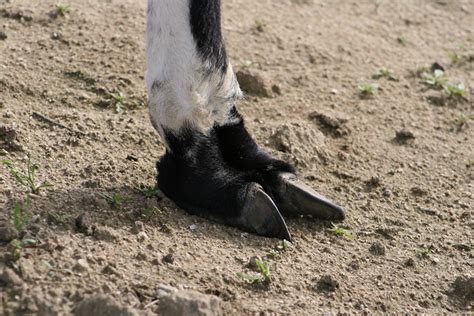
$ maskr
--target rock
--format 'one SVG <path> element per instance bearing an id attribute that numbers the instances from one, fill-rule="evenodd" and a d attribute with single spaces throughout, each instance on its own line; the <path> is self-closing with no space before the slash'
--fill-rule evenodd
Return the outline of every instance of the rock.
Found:
<path id="1" fill-rule="evenodd" d="M 123 306 L 114 300 L 112 297 L 101 294 L 87 297 L 83 300 L 75 307 L 74 312 L 74 316 L 89 316 L 93 315 L 110 316 L 137 316 L 139 315 L 138 311 L 126 306 Z"/>
<path id="2" fill-rule="evenodd" d="M 142 231 L 138 233 L 136 237 L 137 237 L 137 241 L 139 242 L 143 242 L 148 239 L 148 235 L 143 231 Z"/>
<path id="3" fill-rule="evenodd" d="M 174 263 L 174 257 L 172 253 L 170 253 L 166 255 L 162 258 L 162 261 L 165 263 L 170 263 L 170 264 Z"/>
<path id="4" fill-rule="evenodd" d="M 18 238 L 19 233 L 18 232 L 14 227 L 10 226 L 0 226 L 0 242 L 9 242 L 14 239 Z"/>
<path id="5" fill-rule="evenodd" d="M 76 263 L 73 267 L 73 270 L 77 272 L 84 272 L 88 270 L 89 270 L 89 266 L 87 260 L 82 258 L 80 259 L 78 259 Z"/>
<path id="6" fill-rule="evenodd" d="M 202 316 L 221 315 L 222 311 L 220 306 L 221 300 L 217 297 L 213 295 L 207 295 L 191 290 L 179 290 L 173 292 L 170 294 L 161 298 L 159 305 L 158 312 L 161 315 L 185 316 L 190 315 Z"/>
<path id="7" fill-rule="evenodd" d="M 322 292 L 333 292 L 340 287 L 338 281 L 334 279 L 331 275 L 323 275 L 317 282 L 315 288 L 315 290 Z"/>
<path id="8" fill-rule="evenodd" d="M 408 258 L 404 263 L 405 266 L 408 267 L 415 267 L 415 260 L 412 258 Z"/>
<path id="9" fill-rule="evenodd" d="M 407 130 L 403 129 L 402 130 L 396 131 L 395 141 L 401 144 L 405 144 L 408 143 L 416 138 L 412 131 Z"/>
<path id="10" fill-rule="evenodd" d="M 255 70 L 244 69 L 237 71 L 236 75 L 239 83 L 240 87 L 245 93 L 262 97 L 272 97 L 272 91 L 268 82 L 268 79 L 264 77 L 265 76 L 261 73 Z"/>
<path id="11" fill-rule="evenodd" d="M 376 242 L 372 244 L 369 249 L 369 252 L 374 255 L 381 256 L 385 255 L 385 247 L 382 243 L 378 242 Z"/>
<path id="12" fill-rule="evenodd" d="M 135 221 L 133 226 L 131 232 L 135 234 L 139 234 L 140 232 L 144 232 L 145 230 L 145 228 L 143 222 L 139 221 Z"/>
<path id="13" fill-rule="evenodd" d="M 94 237 L 99 240 L 110 241 L 114 241 L 118 240 L 120 236 L 118 234 L 115 230 L 109 227 L 105 226 L 98 226 L 94 231 Z"/>
<path id="14" fill-rule="evenodd" d="M 93 224 L 91 219 L 89 215 L 85 213 L 81 213 L 75 220 L 75 224 L 77 231 L 82 233 L 86 235 L 93 235 L 95 226 Z"/>
<path id="15" fill-rule="evenodd" d="M 349 120 L 347 118 L 338 113 L 332 112 L 328 112 L 328 111 L 324 113 L 315 111 L 309 114 L 309 119 L 318 125 L 319 129 L 326 135 L 338 138 L 348 135 L 350 131 L 346 124 Z"/>
<path id="16" fill-rule="evenodd" d="M 11 269 L 9 268 L 5 268 L 0 276 L 0 284 L 6 286 L 19 286 L 23 284 L 23 280 Z"/>
<path id="17" fill-rule="evenodd" d="M 474 299 L 474 277 L 462 276 L 460 276 L 456 278 L 456 280 L 452 283 L 451 287 L 452 289 L 450 294 L 467 303 L 473 301 Z"/>

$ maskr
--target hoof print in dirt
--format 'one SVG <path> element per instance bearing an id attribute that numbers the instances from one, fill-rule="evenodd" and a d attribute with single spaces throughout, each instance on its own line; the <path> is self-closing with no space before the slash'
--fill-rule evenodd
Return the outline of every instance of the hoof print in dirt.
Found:
<path id="1" fill-rule="evenodd" d="M 324 275 L 318 280 L 317 281 L 314 287 L 315 290 L 319 292 L 325 293 L 329 293 L 334 292 L 340 287 L 339 283 L 335 278 L 330 275 Z"/>
<path id="2" fill-rule="evenodd" d="M 461 303 L 466 305 L 474 303 L 474 277 L 464 276 L 459 276 L 454 281 L 451 286 L 451 290 L 448 295 L 457 300 Z"/>
<path id="3" fill-rule="evenodd" d="M 106 315 L 115 316 L 137 316 L 139 315 L 138 311 L 126 306 L 123 306 L 117 302 L 111 297 L 103 295 L 97 295 L 95 296 L 90 296 L 86 298 L 79 303 L 74 310 L 74 316 L 82 316 L 101 315 L 108 316 Z"/>
<path id="4" fill-rule="evenodd" d="M 170 294 L 161 298 L 159 303 L 158 314 L 165 316 L 184 316 L 188 315 L 207 316 L 222 315 L 221 305 L 221 300 L 217 297 L 213 295 L 206 295 L 195 291 L 187 290 L 177 290 L 179 291 L 174 291 Z"/>

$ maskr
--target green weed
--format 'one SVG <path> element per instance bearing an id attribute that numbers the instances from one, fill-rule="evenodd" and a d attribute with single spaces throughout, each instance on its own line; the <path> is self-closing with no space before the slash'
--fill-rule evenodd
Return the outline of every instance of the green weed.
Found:
<path id="1" fill-rule="evenodd" d="M 465 86 L 461 83 L 457 84 L 453 84 L 447 83 L 449 84 L 444 85 L 444 90 L 448 98 L 454 99 L 458 99 L 465 98 L 467 95 L 468 91 Z"/>
<path id="2" fill-rule="evenodd" d="M 23 208 L 22 204 L 20 202 L 16 202 L 15 205 L 11 222 L 18 232 L 21 232 L 28 224 L 30 220 L 31 216 L 31 215 L 27 210 Z M 30 206 L 31 202 L 30 198 L 28 196 L 25 201 L 24 205 L 27 209 Z"/>
<path id="3" fill-rule="evenodd" d="M 397 81 L 398 79 L 394 74 L 393 70 L 384 67 L 379 69 L 372 75 L 373 80 L 374 79 L 386 78 L 389 80 L 393 81 Z"/>
<path id="4" fill-rule="evenodd" d="M 271 283 L 272 279 L 271 280 L 270 268 L 269 264 L 263 260 L 256 258 L 255 261 L 256 267 L 257 267 L 259 271 L 259 275 L 251 275 L 243 273 L 237 273 L 238 276 L 245 281 L 252 284 L 256 284 L 260 285 L 267 286 Z"/>
<path id="5" fill-rule="evenodd" d="M 123 111 L 123 109 L 125 101 L 125 96 L 122 92 L 118 91 L 114 93 L 108 93 L 108 96 L 112 102 L 115 109 L 116 113 L 119 113 Z"/>
<path id="6" fill-rule="evenodd" d="M 444 71 L 440 70 L 441 69 L 436 69 L 433 74 L 429 73 L 423 73 L 422 76 L 422 82 L 427 85 L 431 88 L 434 89 L 439 90 L 443 89 L 447 82 L 444 76 Z"/>
<path id="7" fill-rule="evenodd" d="M 70 10 L 71 9 L 70 5 L 62 3 L 57 3 L 55 4 L 56 12 L 57 14 L 61 16 L 65 16 Z"/>
<path id="8" fill-rule="evenodd" d="M 49 182 L 45 181 L 40 184 L 37 183 L 36 176 L 36 172 L 39 168 L 39 166 L 31 161 L 29 156 L 27 160 L 27 166 L 26 164 L 27 169 L 26 174 L 18 170 L 11 161 L 5 160 L 1 160 L 1 163 L 6 166 L 13 178 L 19 183 L 29 188 L 33 194 L 38 194 L 41 189 L 51 187 L 53 186 Z"/>
<path id="9" fill-rule="evenodd" d="M 340 236 L 351 239 L 354 238 L 354 234 L 348 230 L 341 227 L 336 226 L 335 224 L 331 223 L 332 227 L 328 230 L 335 235 Z"/>
<path id="10" fill-rule="evenodd" d="M 371 84 L 365 83 L 358 86 L 358 88 L 359 92 L 362 97 L 368 97 L 374 95 L 379 89 L 379 85 L 375 84 Z"/>
<path id="11" fill-rule="evenodd" d="M 140 218 L 146 222 L 150 221 L 152 218 L 161 213 L 161 211 L 158 207 L 154 206 L 151 206 L 153 207 L 146 208 L 140 211 Z"/>
<path id="12" fill-rule="evenodd" d="M 128 201 L 128 198 L 118 193 L 115 193 L 111 195 L 106 193 L 100 193 L 100 197 L 101 195 L 108 203 L 112 208 L 117 208 L 121 207 L 124 202 Z"/>
<path id="13" fill-rule="evenodd" d="M 138 191 L 147 198 L 151 198 L 156 197 L 158 193 L 158 189 L 157 187 L 149 186 L 145 186 L 138 188 Z"/>

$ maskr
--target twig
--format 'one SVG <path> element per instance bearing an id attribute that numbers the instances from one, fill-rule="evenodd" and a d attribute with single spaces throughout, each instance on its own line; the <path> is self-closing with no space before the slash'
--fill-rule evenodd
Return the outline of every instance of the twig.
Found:
<path id="1" fill-rule="evenodd" d="M 36 112 L 33 112 L 32 115 L 34 119 L 44 122 L 53 126 L 56 126 L 67 130 L 73 133 L 78 134 L 82 136 L 87 136 L 87 134 L 83 132 L 76 130 L 75 130 L 60 123 L 55 121 L 48 117 Z"/>
<path id="2" fill-rule="evenodd" d="M 159 299 L 157 299 L 153 301 L 144 306 L 144 310 L 145 309 L 154 305 L 159 302 Z"/>

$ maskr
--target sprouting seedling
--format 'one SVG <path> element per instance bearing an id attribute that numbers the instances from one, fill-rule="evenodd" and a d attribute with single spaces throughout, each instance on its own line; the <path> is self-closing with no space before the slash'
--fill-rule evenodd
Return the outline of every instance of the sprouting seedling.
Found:
<path id="1" fill-rule="evenodd" d="M 115 107 L 115 111 L 118 113 L 122 112 L 125 100 L 125 96 L 122 92 L 118 91 L 119 92 L 112 93 L 108 93 L 108 95 L 111 99 Z"/>
<path id="2" fill-rule="evenodd" d="M 24 231 L 23 230 L 28 224 L 30 220 L 31 216 L 31 215 L 27 210 L 23 208 L 21 203 L 17 201 L 14 208 L 11 221 L 13 225 L 16 229 L 19 232 Z M 30 198 L 27 195 L 24 205 L 26 209 L 30 206 L 31 202 Z"/>
<path id="3" fill-rule="evenodd" d="M 161 211 L 158 207 L 154 206 L 143 209 L 143 210 L 140 211 L 140 218 L 146 222 L 148 222 L 154 217 L 160 213 L 161 213 Z"/>
<path id="4" fill-rule="evenodd" d="M 268 286 L 271 282 L 270 267 L 268 263 L 263 260 L 256 258 L 255 260 L 255 264 L 257 268 L 259 271 L 259 275 L 251 275 L 243 273 L 237 273 L 237 276 L 249 283 L 253 284 L 257 284 L 265 286 Z"/>
<path id="5" fill-rule="evenodd" d="M 462 83 L 457 84 L 453 84 L 447 83 L 449 84 L 444 85 L 444 89 L 448 97 L 448 98 L 457 99 L 465 98 L 466 97 L 468 92 L 466 88 Z"/>
<path id="6" fill-rule="evenodd" d="M 396 76 L 394 74 L 393 70 L 384 67 L 379 69 L 372 75 L 373 80 L 374 79 L 386 78 L 389 80 L 393 81 L 397 81 L 398 80 Z"/>
<path id="7" fill-rule="evenodd" d="M 12 239 L 8 245 L 9 251 L 10 249 L 10 260 L 14 262 L 15 262 L 19 260 L 22 254 L 23 249 L 29 247 L 34 247 L 37 243 L 37 241 L 33 239 L 22 239 L 24 240 Z"/>
<path id="8" fill-rule="evenodd" d="M 27 170 L 26 174 L 18 170 L 11 161 L 5 160 L 1 160 L 1 163 L 6 166 L 13 178 L 19 183 L 29 188 L 33 194 L 38 194 L 42 188 L 47 188 L 53 186 L 49 182 L 45 181 L 40 184 L 37 183 L 36 176 L 36 172 L 39 168 L 39 166 L 31 161 L 30 157 L 28 157 L 27 162 Z"/>
<path id="9" fill-rule="evenodd" d="M 112 194 L 112 195 L 104 193 L 100 193 L 100 194 L 109 204 L 112 208 L 117 208 L 121 206 L 124 202 L 128 200 L 128 198 L 121 195 L 122 194 L 116 193 Z"/>
<path id="10" fill-rule="evenodd" d="M 251 66 L 253 63 L 251 60 L 247 59 L 246 59 L 242 61 L 242 67 L 246 68 Z"/>
<path id="11" fill-rule="evenodd" d="M 444 76 L 444 71 L 440 69 L 436 69 L 433 74 L 427 73 L 423 73 L 422 75 L 423 83 L 434 89 L 441 90 L 445 86 L 446 82 L 446 80 Z"/>
<path id="12" fill-rule="evenodd" d="M 365 83 L 358 86 L 359 93 L 360 93 L 362 97 L 366 97 L 374 95 L 379 89 L 379 85 L 375 84 L 371 84 Z"/>
<path id="13" fill-rule="evenodd" d="M 264 29 L 266 25 L 266 23 L 260 20 L 255 20 L 255 29 L 259 32 L 264 32 Z"/>
<path id="14" fill-rule="evenodd" d="M 341 227 L 336 226 L 335 224 L 331 223 L 332 227 L 328 230 L 335 235 L 340 236 L 342 236 L 350 239 L 355 237 L 354 236 L 353 233 Z"/>
<path id="15" fill-rule="evenodd" d="M 263 281 L 267 284 L 269 284 L 271 281 L 270 271 L 270 267 L 268 263 L 262 260 L 259 260 L 257 257 L 255 260 L 256 265 L 263 277 Z"/>
<path id="16" fill-rule="evenodd" d="M 432 248 L 428 247 L 422 247 L 417 250 L 417 254 L 422 258 L 429 258 L 433 252 Z"/>
<path id="17" fill-rule="evenodd" d="M 143 186 L 138 188 L 138 191 L 147 198 L 151 198 L 156 197 L 158 193 L 158 189 L 156 187 L 150 186 Z"/>
<path id="18" fill-rule="evenodd" d="M 62 3 L 56 3 L 55 6 L 57 14 L 61 16 L 65 16 L 65 14 L 69 12 L 71 8 L 70 5 Z"/>
<path id="19" fill-rule="evenodd" d="M 284 239 L 285 240 L 283 240 L 275 246 L 275 249 L 278 251 L 284 251 L 288 249 L 291 245 L 292 244 L 288 241 Z"/>

